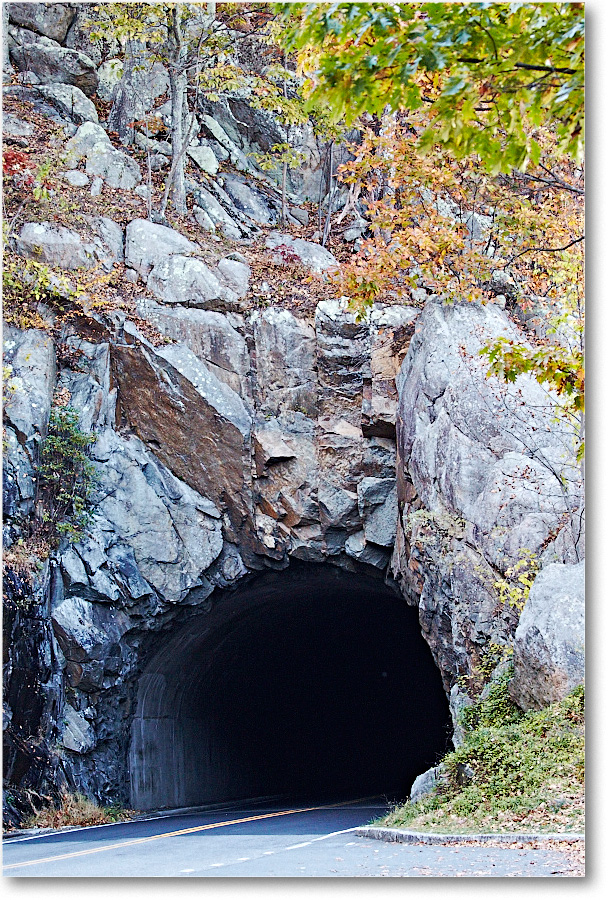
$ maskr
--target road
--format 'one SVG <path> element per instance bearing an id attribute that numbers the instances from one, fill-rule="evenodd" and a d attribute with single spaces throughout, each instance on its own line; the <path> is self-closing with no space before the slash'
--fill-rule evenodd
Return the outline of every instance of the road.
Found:
<path id="1" fill-rule="evenodd" d="M 394 844 L 359 836 L 354 830 L 381 815 L 386 807 L 377 799 L 326 806 L 290 809 L 280 807 L 180 813 L 129 822 L 30 836 L 9 837 L 3 841 L 3 875 L 10 877 L 270 877 L 315 877 L 536 876 L 556 876 L 568 874 L 565 855 L 554 850 L 462 845 L 437 846 Z"/>

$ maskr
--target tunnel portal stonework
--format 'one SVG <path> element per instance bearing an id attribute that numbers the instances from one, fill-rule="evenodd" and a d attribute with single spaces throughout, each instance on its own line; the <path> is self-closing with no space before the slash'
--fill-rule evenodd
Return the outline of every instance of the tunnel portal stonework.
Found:
<path id="1" fill-rule="evenodd" d="M 93 523 L 85 540 L 61 547 L 43 566 L 27 610 L 17 604 L 10 625 L 16 635 L 28 617 L 52 624 L 35 641 L 9 648 L 7 698 L 19 697 L 19 667 L 34 667 L 44 707 L 39 717 L 37 744 L 47 748 L 55 779 L 99 799 L 149 807 L 221 800 L 230 795 L 305 794 L 311 779 L 293 775 L 298 761 L 287 731 L 306 745 L 306 727 L 325 722 L 325 759 L 335 756 L 318 791 L 339 790 L 342 771 L 345 791 L 356 784 L 407 793 L 407 783 L 445 748 L 445 703 L 450 700 L 453 724 L 464 701 L 461 676 L 469 676 L 488 646 L 508 643 L 516 623 L 512 610 L 499 604 L 492 585 L 526 546 L 544 562 L 575 563 L 582 556 L 581 493 L 571 434 L 557 425 L 530 377 L 506 388 L 486 378 L 477 353 L 482 342 L 514 329 L 500 309 L 430 299 L 423 311 L 405 306 L 378 307 L 360 322 L 337 301 L 321 301 L 312 320 L 275 306 L 245 314 L 154 305 L 138 311 L 172 341 L 155 346 L 124 316 L 95 316 L 66 328 L 60 347 L 44 332 L 5 328 L 5 358 L 19 384 L 6 408 L 5 529 L 9 542 L 17 540 L 33 510 L 35 465 L 54 396 L 68 394 L 85 431 L 96 432 L 92 454 L 99 476 Z M 391 725 L 388 703 L 369 716 L 370 733 L 359 750 L 356 737 L 366 731 L 359 711 L 396 683 L 402 687 L 390 695 L 394 720 L 406 720 L 407 727 Z M 250 711 L 276 681 L 276 705 L 264 714 L 278 734 L 275 743 L 263 737 Z M 11 730 L 9 708 L 9 779 L 26 778 L 29 750 Z M 314 666 L 331 671 L 339 703 L 324 695 Z M 300 763 L 304 772 L 318 772 L 323 735 Z M 307 673 L 323 701 L 314 704 L 301 689 Z M 289 690 L 299 700 L 302 722 L 290 718 Z M 393 754 L 380 779 L 373 760 Z M 434 736 L 421 747 L 420 721 Z M 290 632 L 293 638 L 280 655 L 278 645 Z M 334 723 L 342 707 L 346 716 L 341 730 Z M 393 655 L 393 679 L 382 655 Z M 280 730 L 276 709 L 291 728 Z M 375 732 L 390 734 L 380 747 Z M 501 502 L 515 491 L 517 504 Z M 275 682 L 263 666 L 275 665 Z"/>

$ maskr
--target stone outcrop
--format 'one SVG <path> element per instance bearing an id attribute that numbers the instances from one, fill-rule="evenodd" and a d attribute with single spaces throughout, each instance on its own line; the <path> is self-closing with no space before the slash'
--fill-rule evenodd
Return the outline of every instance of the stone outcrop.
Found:
<path id="1" fill-rule="evenodd" d="M 475 353 L 480 343 L 511 328 L 504 313 L 488 308 L 430 301 L 423 312 L 405 307 L 377 308 L 361 323 L 337 301 L 319 302 L 313 321 L 276 307 L 241 314 L 158 303 L 141 299 L 137 311 L 174 342 L 154 347 L 131 322 L 108 321 L 92 343 L 73 330 L 66 341 L 80 364 L 56 371 L 53 343 L 41 333 L 8 330 L 8 357 L 16 384 L 32 386 L 8 405 L 6 506 L 9 544 L 18 539 L 25 515 L 32 509 L 37 441 L 44 434 L 54 388 L 67 390 L 85 428 L 98 436 L 91 455 L 100 474 L 93 522 L 86 539 L 61 549 L 50 561 L 48 592 L 58 674 L 71 691 L 56 701 L 65 710 L 56 737 L 63 754 L 63 777 L 100 798 L 126 796 L 123 751 L 128 717 L 115 716 L 116 704 L 128 704 L 139 672 L 139 650 L 149 635 L 206 608 L 214 591 L 266 568 L 284 568 L 292 560 L 332 563 L 350 571 L 392 570 L 407 600 L 418 605 L 421 626 L 441 672 L 455 718 L 467 697 L 458 676 L 472 674 L 487 647 L 511 642 L 518 621 L 514 611 L 499 604 L 494 583 L 517 558 L 522 543 L 544 563 L 570 562 L 581 545 L 572 523 L 580 502 L 578 471 L 562 453 L 567 437 L 540 407 L 534 383 L 525 379 L 511 388 L 487 380 Z M 563 676 L 564 659 L 582 651 L 563 646 L 569 619 L 530 630 L 525 613 L 516 640 L 516 683 L 521 705 L 539 705 L 572 682 Z M 170 259 L 196 259 L 197 246 L 157 225 L 133 222 L 128 230 L 126 259 L 145 276 L 155 271 L 154 243 L 147 243 L 137 229 L 157 234 Z M 516 505 L 495 503 L 493 491 L 517 493 Z M 549 606 L 542 580 L 529 602 L 535 624 L 537 595 Z M 530 683 L 542 669 L 545 687 L 532 699 Z M 560 492 L 549 490 L 552 478 L 567 487 Z M 522 417 L 522 401 L 534 407 Z"/>
<path id="2" fill-rule="evenodd" d="M 85 54 L 79 51 L 63 47 L 56 41 L 23 28 L 11 26 L 9 30 L 9 51 L 11 62 L 21 71 L 33 72 L 40 81 L 45 84 L 61 83 L 76 86 L 89 97 L 95 92 L 98 82 L 98 78 L 93 61 Z"/>
<path id="3" fill-rule="evenodd" d="M 248 297 L 253 264 L 227 241 L 260 242 L 289 276 L 293 265 L 326 278 L 339 261 L 319 243 L 278 231 L 282 196 L 251 155 L 285 138 L 284 129 L 268 111 L 255 109 L 246 92 L 218 103 L 200 99 L 187 186 L 194 220 L 205 232 L 194 240 L 165 225 L 139 218 L 120 225 L 105 216 L 85 215 L 78 226 L 28 221 L 11 236 L 11 250 L 67 272 L 96 268 L 126 278 L 133 290 L 117 310 L 85 313 L 52 337 L 40 331 L 5 328 L 5 364 L 11 367 L 5 406 L 4 533 L 6 547 L 18 547 L 36 510 L 36 471 L 55 390 L 68 394 L 84 431 L 96 434 L 91 456 L 98 474 L 93 520 L 85 539 L 58 547 L 30 581 L 9 567 L 5 686 L 9 778 L 25 790 L 67 785 L 103 800 L 128 799 L 126 751 L 138 680 L 156 637 L 210 611 L 216 596 L 264 571 L 318 562 L 387 580 L 419 611 L 420 624 L 449 694 L 455 727 L 460 708 L 471 701 L 478 665 L 493 648 L 515 645 L 513 695 L 522 708 L 542 708 L 583 678 L 582 560 L 584 556 L 581 476 L 574 452 L 577 439 L 566 422 L 556 421 L 550 399 L 533 379 L 523 375 L 511 386 L 489 378 L 478 350 L 497 336 L 523 337 L 500 307 L 430 299 L 423 308 L 378 305 L 361 321 L 338 300 L 324 299 L 305 317 L 264 299 L 256 309 L 241 301 Z M 161 101 L 167 74 L 162 66 L 126 69 L 89 51 L 82 17 L 72 4 L 10 4 L 9 48 L 12 62 L 30 84 L 6 89 L 65 130 L 64 185 L 129 191 L 129 198 L 148 196 L 136 157 L 115 148 L 89 96 L 112 100 L 124 141 L 152 154 L 153 168 L 168 165 L 172 145 L 134 130 L 125 91 L 137 81 L 144 96 L 142 111 Z M 287 227 L 307 223 L 309 213 L 298 204 L 326 193 L 322 146 L 304 126 L 293 138 L 310 160 L 289 178 Z M 496 586 L 522 558 L 524 551 L 541 569 L 522 614 L 499 602 Z M 18 140 L 32 137 L 32 125 L 9 113 L 4 119 L 4 132 Z M 358 215 L 345 240 L 359 238 L 368 223 Z M 428 791 L 441 774 L 433 769 L 415 790 Z M 154 109 L 165 128 L 170 125 L 170 103 Z M 37 687 L 30 696 L 20 671 Z M 347 156 L 336 147 L 335 166 Z"/>
<path id="4" fill-rule="evenodd" d="M 543 565 L 554 561 L 577 563 L 584 553 L 580 519 L 581 475 L 575 460 L 576 437 L 567 421 L 556 422 L 552 404 L 534 379 L 521 375 L 512 386 L 487 378 L 479 350 L 484 344 L 501 335 L 517 337 L 507 317 L 498 307 L 428 301 L 399 375 L 398 462 L 399 521 L 392 566 L 406 596 L 419 604 L 421 623 L 455 704 L 459 705 L 458 675 L 471 675 L 489 643 L 506 644 L 511 640 L 518 619 L 512 607 L 499 603 L 494 585 L 521 559 L 521 551 L 534 554 Z"/>
<path id="5" fill-rule="evenodd" d="M 10 21 L 15 24 L 62 44 L 65 40 L 70 27 L 75 17 L 75 11 L 71 4 L 55 3 L 51 4 L 43 3 L 10 3 L 9 8 Z"/>
<path id="6" fill-rule="evenodd" d="M 535 579 L 515 633 L 513 658 L 514 676 L 510 684 L 510 692 L 516 703 L 523 709 L 540 709 L 564 697 L 571 690 L 585 681 L 585 646 L 584 561 L 575 565 L 549 564 Z"/>

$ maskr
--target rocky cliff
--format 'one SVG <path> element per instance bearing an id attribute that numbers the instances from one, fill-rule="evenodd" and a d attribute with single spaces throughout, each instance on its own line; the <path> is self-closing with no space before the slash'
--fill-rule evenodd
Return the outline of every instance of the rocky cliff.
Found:
<path id="1" fill-rule="evenodd" d="M 30 206 L 26 221 L 16 222 L 8 245 L 16 258 L 48 266 L 49 280 L 38 305 L 39 327 L 24 327 L 13 314 L 4 332 L 9 391 L 5 405 L 4 537 L 10 560 L 5 572 L 5 735 L 8 784 L 41 792 L 67 784 L 100 799 L 128 801 L 127 753 L 139 679 L 158 636 L 210 612 L 217 597 L 269 570 L 283 571 L 294 559 L 385 579 L 419 612 L 420 626 L 439 669 L 454 716 L 479 686 L 481 662 L 501 662 L 514 640 L 520 611 L 500 600 L 498 588 L 526 552 L 540 569 L 556 563 L 571 569 L 583 559 L 582 490 L 572 428 L 556 419 L 550 397 L 527 375 L 507 386 L 487 377 L 478 349 L 497 335 L 525 335 L 499 306 L 462 303 L 458 297 L 414 299 L 411 305 L 377 305 L 362 322 L 333 294 L 325 273 L 340 263 L 305 226 L 310 183 L 319 184 L 319 166 L 303 171 L 292 187 L 289 230 L 278 231 L 280 196 L 246 154 L 264 132 L 263 122 L 246 101 L 200 111 L 201 128 L 189 155 L 189 222 L 155 223 L 147 218 L 143 158 L 111 141 L 94 104 L 111 69 L 87 47 L 76 4 L 10 4 L 9 59 L 21 74 L 5 87 L 5 140 L 15 147 L 34 140 L 34 126 L 60 151 L 60 195 L 81 212 L 43 218 Z M 83 540 L 63 542 L 27 581 L 17 553 L 36 514 L 37 471 L 52 406 L 60 403 L 77 409 L 82 430 L 96 435 L 90 455 L 98 474 L 92 521 Z M 582 677 L 582 647 L 550 653 L 549 624 L 544 629 L 545 677 L 553 692 Z M 522 705 L 542 703 L 522 674 L 539 663 L 534 650 L 516 653 Z M 73 290 L 75 282 L 85 273 L 108 275 L 104 283 Z M 581 606 L 579 581 L 562 603 Z M 293 282 L 297 302 L 285 300 L 285 285 Z M 545 592 L 545 610 L 556 599 Z"/>

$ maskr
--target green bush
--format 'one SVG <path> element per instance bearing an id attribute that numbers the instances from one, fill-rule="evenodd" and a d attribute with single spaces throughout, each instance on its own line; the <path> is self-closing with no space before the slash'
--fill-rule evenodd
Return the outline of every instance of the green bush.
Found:
<path id="1" fill-rule="evenodd" d="M 70 406 L 53 407 L 51 412 L 47 437 L 43 442 L 38 473 L 38 497 L 42 506 L 42 528 L 52 546 L 57 546 L 61 538 L 65 538 L 70 542 L 76 542 L 81 539 L 90 522 L 91 515 L 92 497 L 97 481 L 96 470 L 89 457 L 90 448 L 97 436 L 80 431 L 78 412 Z"/>

